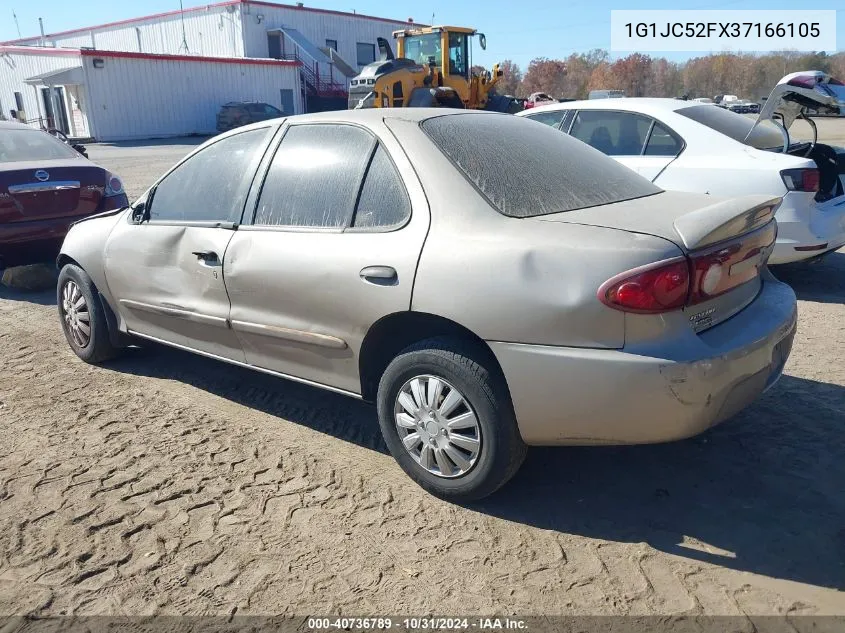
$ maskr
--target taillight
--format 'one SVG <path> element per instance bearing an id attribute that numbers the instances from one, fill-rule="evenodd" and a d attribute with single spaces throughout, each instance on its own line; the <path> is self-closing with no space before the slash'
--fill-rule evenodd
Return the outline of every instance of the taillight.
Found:
<path id="1" fill-rule="evenodd" d="M 106 197 L 118 195 L 124 193 L 124 189 L 122 181 L 117 177 L 112 174 L 107 172 L 106 175 L 106 185 L 104 193 Z"/>
<path id="2" fill-rule="evenodd" d="M 787 85 L 811 89 L 815 87 L 817 83 L 821 82 L 822 76 L 820 75 L 800 75 L 791 79 L 787 83 Z"/>
<path id="3" fill-rule="evenodd" d="M 634 269 L 616 276 L 604 283 L 597 293 L 600 301 L 609 307 L 625 312 L 645 314 L 656 314 L 676 310 L 708 301 L 728 292 L 754 279 L 766 262 L 777 235 L 777 225 L 773 220 L 764 226 L 735 239 L 701 250 L 690 253 L 688 257 L 681 257 Z"/>
<path id="4" fill-rule="evenodd" d="M 632 270 L 613 278 L 601 286 L 598 292 L 598 298 L 609 307 L 626 312 L 653 314 L 671 311 L 681 308 L 685 305 L 689 290 L 690 275 L 687 258 L 677 258 L 645 267 Z"/>
<path id="5" fill-rule="evenodd" d="M 780 172 L 784 183 L 789 191 L 815 192 L 819 191 L 820 179 L 820 173 L 818 169 L 812 168 L 806 169 L 794 169 L 784 170 Z"/>

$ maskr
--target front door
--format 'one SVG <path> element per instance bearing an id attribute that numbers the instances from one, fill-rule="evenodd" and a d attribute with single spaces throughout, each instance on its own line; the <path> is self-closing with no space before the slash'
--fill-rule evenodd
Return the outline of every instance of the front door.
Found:
<path id="1" fill-rule="evenodd" d="M 275 125 L 226 137 L 205 147 L 189 157 L 157 183 L 143 199 L 145 210 L 119 224 L 110 236 L 105 249 L 105 267 L 108 284 L 118 303 L 117 307 L 131 332 L 168 343 L 243 362 L 244 356 L 240 343 L 228 321 L 230 305 L 223 278 L 223 265 L 242 213 L 246 196 L 258 163 Z"/>
<path id="2" fill-rule="evenodd" d="M 233 238 L 223 266 L 231 304 L 231 325 L 242 341 L 248 363 L 301 379 L 359 394 L 359 353 L 364 336 L 375 322 L 386 315 L 409 310 L 416 266 L 428 226 L 428 209 L 418 181 L 395 139 L 384 135 L 380 141 L 363 128 L 340 124 L 300 125 L 290 126 L 270 164 L 260 194 L 256 194 L 254 223 L 241 227 Z"/>

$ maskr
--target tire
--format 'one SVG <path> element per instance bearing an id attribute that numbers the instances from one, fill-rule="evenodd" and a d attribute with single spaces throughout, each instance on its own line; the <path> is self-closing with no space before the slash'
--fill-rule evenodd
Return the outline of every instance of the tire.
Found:
<path id="1" fill-rule="evenodd" d="M 524 109 L 520 101 L 510 96 L 493 93 L 488 98 L 486 110 L 490 111 L 514 114 L 518 113 Z"/>
<path id="2" fill-rule="evenodd" d="M 384 439 L 392 455 L 406 473 L 423 488 L 435 496 L 454 502 L 474 501 L 492 494 L 512 478 L 523 462 L 527 448 L 520 436 L 506 384 L 494 364 L 478 346 L 453 338 L 433 338 L 410 346 L 397 355 L 388 366 L 380 380 L 377 397 L 379 422 Z M 398 402 L 404 391 L 404 402 L 416 405 L 432 393 L 437 394 L 438 412 L 432 413 L 424 406 L 413 416 Z M 458 419 L 476 421 L 476 427 L 451 430 L 451 424 L 458 425 Z M 464 400 L 450 413 L 447 402 L 459 396 Z M 473 459 L 471 449 L 463 449 L 477 439 L 478 451 Z M 411 435 L 421 438 L 413 450 L 406 448 L 402 438 L 412 444 L 418 440 Z M 419 380 L 417 396 L 413 396 L 413 380 Z M 401 415 L 404 425 L 401 430 L 397 421 Z M 423 451 L 429 452 L 430 460 L 423 458 Z M 451 396 L 452 390 L 457 390 L 457 396 Z M 442 391 L 437 391 L 437 384 L 441 385 Z M 439 465 L 446 458 L 443 469 Z M 460 447 L 451 441 L 460 441 Z"/>
<path id="3" fill-rule="evenodd" d="M 57 303 L 61 325 L 66 338 L 71 348 L 78 357 L 87 363 L 98 364 L 116 357 L 120 353 L 120 349 L 114 346 L 110 339 L 107 318 L 98 290 L 86 272 L 77 265 L 69 264 L 63 267 L 59 275 L 57 290 Z M 84 332 L 87 326 L 88 333 Z"/>

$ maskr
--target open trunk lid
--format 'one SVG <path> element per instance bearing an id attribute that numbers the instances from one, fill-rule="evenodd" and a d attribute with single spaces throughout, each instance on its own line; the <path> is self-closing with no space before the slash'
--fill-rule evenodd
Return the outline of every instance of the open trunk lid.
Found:
<path id="1" fill-rule="evenodd" d="M 677 192 L 665 192 L 628 201 L 535 218 L 542 221 L 575 223 L 610 228 L 659 237 L 673 242 L 685 256 L 666 264 L 671 267 L 680 264 L 688 278 L 688 289 L 683 309 L 694 331 L 701 332 L 731 317 L 752 302 L 761 288 L 760 270 L 765 267 L 775 242 L 778 229 L 773 215 L 782 199 L 768 196 L 748 196 L 730 199 L 720 199 L 700 194 Z"/>
<path id="2" fill-rule="evenodd" d="M 784 76 L 776 85 L 762 107 L 755 123 L 745 140 L 750 138 L 757 127 L 766 121 L 780 122 L 787 131 L 798 117 L 806 114 L 810 110 L 823 114 L 839 114 L 845 111 L 845 85 L 840 81 L 821 71 L 801 71 Z"/>

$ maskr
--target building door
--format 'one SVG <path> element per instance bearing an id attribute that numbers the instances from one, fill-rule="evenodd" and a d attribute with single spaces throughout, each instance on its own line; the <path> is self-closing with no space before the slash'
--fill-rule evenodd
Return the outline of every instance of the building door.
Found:
<path id="1" fill-rule="evenodd" d="M 45 110 L 45 115 L 47 119 L 47 127 L 55 128 L 66 134 L 69 134 L 70 129 L 65 102 L 64 88 L 60 86 L 56 87 L 46 88 L 41 89 L 43 102 Z"/>
<path id="2" fill-rule="evenodd" d="M 281 104 L 284 115 L 290 116 L 295 114 L 294 97 L 294 93 L 292 89 L 280 89 L 281 97 Z"/>
<path id="3" fill-rule="evenodd" d="M 268 57 L 274 59 L 282 59 L 282 47 L 281 34 L 277 32 L 267 33 L 268 47 Z"/>

